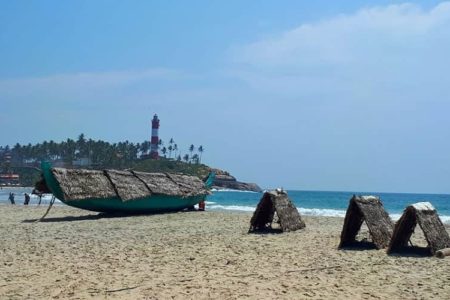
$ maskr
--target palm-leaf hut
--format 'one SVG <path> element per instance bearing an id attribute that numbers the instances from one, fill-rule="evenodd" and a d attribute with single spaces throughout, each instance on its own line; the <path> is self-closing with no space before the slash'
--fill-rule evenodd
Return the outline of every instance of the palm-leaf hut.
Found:
<path id="1" fill-rule="evenodd" d="M 279 189 L 276 190 L 265 192 L 262 197 L 250 221 L 251 224 L 249 232 L 256 231 L 263 231 L 271 228 L 275 213 L 277 214 L 280 225 L 281 231 L 293 231 L 304 228 L 305 224 L 301 218 L 299 213 L 295 206 L 289 198 L 286 192 Z"/>
<path id="2" fill-rule="evenodd" d="M 418 223 L 423 232 L 428 244 L 429 254 L 433 255 L 439 250 L 445 248 L 450 247 L 450 238 L 442 222 L 439 217 L 435 208 L 428 202 L 420 202 L 409 206 L 405 210 L 403 214 L 396 224 L 394 230 L 387 252 L 389 254 L 402 251 L 407 250 L 407 245 Z"/>
<path id="3" fill-rule="evenodd" d="M 350 200 L 343 226 L 339 248 L 349 247 L 355 245 L 356 241 L 356 237 L 363 223 L 366 222 L 373 243 L 377 249 L 381 249 L 387 247 L 391 238 L 393 230 L 393 224 L 388 214 L 385 210 L 382 203 L 378 197 L 372 196 L 358 196 L 354 195 Z"/>

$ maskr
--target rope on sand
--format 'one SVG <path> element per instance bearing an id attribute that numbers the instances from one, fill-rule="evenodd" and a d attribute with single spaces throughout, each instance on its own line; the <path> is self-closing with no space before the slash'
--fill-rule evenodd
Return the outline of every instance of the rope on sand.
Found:
<path id="1" fill-rule="evenodd" d="M 40 219 L 36 220 L 36 222 L 40 222 L 41 221 L 46 217 L 54 203 L 56 199 L 57 198 L 53 195 L 50 202 L 49 206 L 46 212 L 45 213 Z"/>

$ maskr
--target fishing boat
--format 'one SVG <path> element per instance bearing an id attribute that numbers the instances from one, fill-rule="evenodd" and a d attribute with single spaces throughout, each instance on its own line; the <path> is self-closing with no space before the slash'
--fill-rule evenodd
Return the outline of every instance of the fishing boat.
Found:
<path id="1" fill-rule="evenodd" d="M 87 210 L 99 212 L 146 213 L 173 211 L 179 211 L 193 206 L 204 200 L 209 193 L 209 189 L 214 179 L 214 173 L 211 173 L 205 183 L 196 176 L 164 173 L 148 173 L 129 170 L 122 171 L 116 170 L 97 170 L 54 168 L 47 162 L 43 162 L 41 166 L 43 179 L 36 187 L 39 191 L 50 192 L 58 199 L 67 205 Z"/>

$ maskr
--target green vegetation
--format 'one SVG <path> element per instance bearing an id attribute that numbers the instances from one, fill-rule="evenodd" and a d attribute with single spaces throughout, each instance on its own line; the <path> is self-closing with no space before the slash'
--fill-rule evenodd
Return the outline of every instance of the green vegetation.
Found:
<path id="1" fill-rule="evenodd" d="M 38 169 L 34 168 L 22 168 L 12 167 L 11 169 L 13 173 L 18 174 L 20 177 L 20 184 L 23 186 L 34 186 L 37 181 L 40 180 L 41 176 L 40 177 L 41 172 Z"/>
<path id="2" fill-rule="evenodd" d="M 16 144 L 12 147 L 8 146 L 0 147 L 0 173 L 14 173 L 19 174 L 21 184 L 29 186 L 33 185 L 35 181 L 39 179 L 38 169 L 42 160 L 49 161 L 55 166 L 71 168 L 78 167 L 97 169 L 134 169 L 149 172 L 180 172 L 205 178 L 209 172 L 209 167 L 201 164 L 201 155 L 204 151 L 203 145 L 196 148 L 193 144 L 185 149 L 190 154 L 182 154 L 179 147 L 172 137 L 166 148 L 163 141 L 159 140 L 159 150 L 162 157 L 158 160 L 149 159 L 150 142 L 134 143 L 128 141 L 115 143 L 111 143 L 100 140 L 87 139 L 84 134 L 80 134 L 77 140 L 69 139 L 58 143 L 51 140 L 33 145 L 30 143 L 26 145 Z M 6 162 L 1 159 L 7 155 L 11 158 Z"/>
<path id="3" fill-rule="evenodd" d="M 208 175 L 210 171 L 210 167 L 203 164 L 192 164 L 180 161 L 162 158 L 158 160 L 145 159 L 139 162 L 134 165 L 133 170 L 147 172 L 160 172 L 177 173 L 181 173 L 198 176 L 199 178 L 204 179 Z"/>

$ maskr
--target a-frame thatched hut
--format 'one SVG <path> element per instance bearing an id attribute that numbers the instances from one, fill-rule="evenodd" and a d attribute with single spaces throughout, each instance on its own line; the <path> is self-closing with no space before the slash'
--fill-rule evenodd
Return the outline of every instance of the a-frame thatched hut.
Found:
<path id="1" fill-rule="evenodd" d="M 445 248 L 450 247 L 450 238 L 434 207 L 428 202 L 421 202 L 408 206 L 401 217 L 397 222 L 395 226 L 394 232 L 387 251 L 390 254 L 396 252 L 401 252 L 406 249 L 407 244 L 411 237 L 417 224 L 419 225 L 423 232 L 427 242 L 428 243 L 429 253 L 433 255 L 439 250 Z"/>
<path id="2" fill-rule="evenodd" d="M 282 231 L 293 231 L 304 228 L 305 224 L 301 218 L 299 213 L 295 206 L 289 198 L 286 192 L 279 189 L 276 190 L 265 192 L 258 205 L 250 221 L 251 224 L 249 232 L 256 231 L 263 231 L 271 228 L 275 213 L 277 214 L 280 225 Z"/>
<path id="3" fill-rule="evenodd" d="M 372 241 L 376 248 L 381 249 L 387 247 L 391 238 L 393 230 L 393 224 L 388 214 L 385 210 L 382 203 L 378 197 L 372 196 L 354 196 L 351 199 L 345 217 L 339 248 L 347 247 L 355 245 L 357 235 L 364 221 L 366 222 Z"/>

